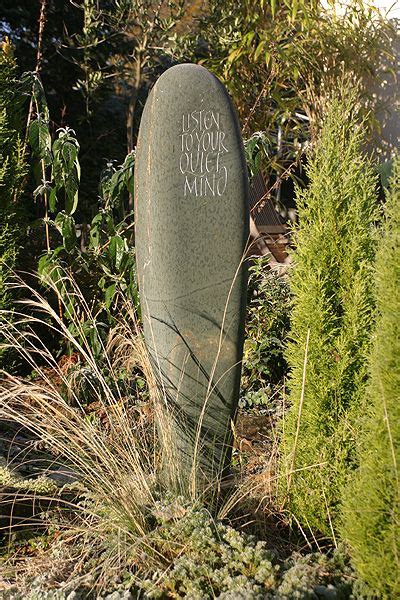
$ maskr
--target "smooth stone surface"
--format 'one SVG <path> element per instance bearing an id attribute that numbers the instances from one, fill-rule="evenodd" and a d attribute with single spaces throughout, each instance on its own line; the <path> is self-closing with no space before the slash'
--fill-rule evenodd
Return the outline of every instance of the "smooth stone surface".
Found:
<path id="1" fill-rule="evenodd" d="M 249 231 L 247 171 L 236 112 L 224 87 L 209 71 L 199 65 L 185 64 L 172 67 L 159 78 L 148 98 L 140 125 L 135 172 L 136 242 L 138 276 L 145 337 L 159 386 L 173 413 L 177 435 L 177 460 L 189 466 L 197 455 L 200 468 L 208 478 L 219 475 L 229 460 L 232 435 L 231 426 L 238 400 L 243 342 L 247 273 L 243 262 Z"/>

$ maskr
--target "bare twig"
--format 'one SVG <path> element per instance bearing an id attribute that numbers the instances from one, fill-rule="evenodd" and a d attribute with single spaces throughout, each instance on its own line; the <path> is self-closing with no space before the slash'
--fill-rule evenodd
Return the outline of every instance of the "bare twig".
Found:
<path id="1" fill-rule="evenodd" d="M 43 58 L 43 35 L 44 29 L 46 22 L 46 18 L 47 0 L 41 0 L 41 5 L 39 19 L 38 42 L 37 47 L 36 62 L 36 66 L 35 71 L 37 74 L 40 72 Z"/>
<path id="2" fill-rule="evenodd" d="M 290 488 L 292 480 L 292 476 L 294 471 L 295 461 L 299 434 L 301 421 L 302 411 L 304 401 L 305 389 L 306 376 L 308 356 L 309 341 L 310 333 L 310 329 L 308 329 L 307 333 L 305 351 L 303 369 L 302 381 L 302 385 L 298 415 L 295 437 L 292 458 L 290 470 L 288 475 L 287 492 L 285 501 L 286 501 Z"/>

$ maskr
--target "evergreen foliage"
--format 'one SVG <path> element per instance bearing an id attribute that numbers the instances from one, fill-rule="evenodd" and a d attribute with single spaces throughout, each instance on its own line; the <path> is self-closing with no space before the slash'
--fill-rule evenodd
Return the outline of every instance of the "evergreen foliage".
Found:
<path id="1" fill-rule="evenodd" d="M 360 442 L 360 465 L 355 477 L 348 487 L 344 504 L 344 516 L 343 533 L 350 545 L 355 565 L 361 578 L 382 598 L 400 598 L 400 406 L 399 402 L 400 390 L 400 323 L 399 319 L 400 307 L 400 157 L 394 161 L 394 169 L 387 201 L 383 236 L 377 253 L 375 294 L 377 310 L 377 320 L 370 362 L 371 380 L 368 396 L 368 408 Z"/>
<path id="2" fill-rule="evenodd" d="M 244 350 L 242 369 L 241 389 L 242 395 L 238 405 L 242 408 L 250 408 L 266 406 L 271 407 L 272 398 L 277 397 L 277 388 L 283 384 L 283 380 L 287 370 L 287 363 L 284 355 L 285 343 L 289 331 L 291 302 L 288 281 L 269 270 L 269 257 L 260 257 L 253 260 L 253 264 L 249 269 L 248 296 Z"/>
<path id="3" fill-rule="evenodd" d="M 15 199 L 15 195 L 18 191 L 25 173 L 22 156 L 23 152 L 20 134 L 21 130 L 21 115 L 20 108 L 21 100 L 18 96 L 16 73 L 16 66 L 11 45 L 6 38 L 0 49 L 0 210 L 8 209 Z"/>
<path id="4" fill-rule="evenodd" d="M 16 65 L 13 55 L 12 47 L 6 38 L 0 50 L 0 309 L 10 308 L 11 300 L 10 295 L 6 288 L 6 282 L 10 272 L 14 269 L 17 255 L 19 226 L 17 217 L 18 207 L 18 197 L 21 192 L 22 182 L 26 171 L 23 155 L 23 146 L 20 134 L 21 126 L 19 108 L 20 104 L 16 87 Z"/>
<path id="5" fill-rule="evenodd" d="M 290 281 L 294 298 L 287 357 L 291 373 L 289 383 L 291 407 L 285 420 L 281 452 L 282 492 L 289 501 L 289 509 L 305 527 L 329 536 L 334 534 L 336 515 L 341 492 L 349 472 L 355 467 L 354 445 L 359 433 L 354 425 L 362 408 L 368 374 L 366 359 L 370 344 L 370 330 L 373 322 L 372 265 L 375 247 L 373 225 L 376 218 L 376 180 L 370 162 L 362 153 L 363 125 L 355 113 L 356 92 L 346 91 L 332 100 L 319 139 L 308 161 L 307 171 L 309 186 L 305 189 L 297 189 L 299 223 L 295 231 L 294 270 Z"/>

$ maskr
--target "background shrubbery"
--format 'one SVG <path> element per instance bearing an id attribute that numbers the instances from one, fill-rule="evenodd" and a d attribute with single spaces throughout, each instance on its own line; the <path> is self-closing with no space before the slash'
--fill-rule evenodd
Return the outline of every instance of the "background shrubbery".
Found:
<path id="1" fill-rule="evenodd" d="M 289 319 L 291 303 L 289 286 L 286 278 L 282 278 L 269 270 L 269 262 L 267 258 L 259 258 L 253 260 L 249 270 L 248 299 L 242 378 L 242 397 L 240 401 L 240 407 L 253 407 L 257 405 L 268 405 L 273 395 L 277 393 L 277 388 L 282 387 L 287 368 L 284 352 L 289 326 Z"/>
<path id="2" fill-rule="evenodd" d="M 17 260 L 19 248 L 24 242 L 23 236 L 24 230 L 25 211 L 21 207 L 21 194 L 27 169 L 24 146 L 22 135 L 22 120 L 21 95 L 18 89 L 17 67 L 12 55 L 13 51 L 10 43 L 6 42 L 0 54 L 0 309 L 11 309 L 13 300 L 11 292 L 6 288 L 10 275 L 17 266 Z M 0 365 L 3 353 L 0 349 Z"/>
<path id="3" fill-rule="evenodd" d="M 287 177 L 287 169 L 292 172 L 309 140 L 319 131 L 327 103 L 337 90 L 341 77 L 347 76 L 348 80 L 359 85 L 357 103 L 367 120 L 366 127 L 373 128 L 377 125 L 375 113 L 379 101 L 370 82 L 383 78 L 382 57 L 388 48 L 392 27 L 369 3 L 356 0 L 341 5 L 341 11 L 329 10 L 319 0 L 268 0 L 264 2 L 257 0 L 230 0 L 223 2 L 211 0 L 209 8 L 198 21 L 198 29 L 177 39 L 178 47 L 174 55 L 196 62 L 200 59 L 202 64 L 214 72 L 225 83 L 237 106 L 246 135 L 257 130 L 263 131 L 266 155 L 263 165 L 269 177 L 279 184 L 280 177 Z M 288 203 L 291 198 L 280 193 L 278 184 L 275 195 Z"/>

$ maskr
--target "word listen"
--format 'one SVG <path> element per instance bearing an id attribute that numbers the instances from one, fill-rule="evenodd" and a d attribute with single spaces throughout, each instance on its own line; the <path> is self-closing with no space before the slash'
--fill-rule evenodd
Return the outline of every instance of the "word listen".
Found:
<path id="1" fill-rule="evenodd" d="M 223 163 L 223 157 L 228 151 L 225 140 L 226 134 L 220 129 L 220 114 L 211 110 L 198 110 L 182 115 L 181 152 L 179 164 L 180 172 L 185 176 L 184 185 L 184 196 L 190 195 L 199 196 L 221 196 L 226 189 L 228 173 Z"/>

